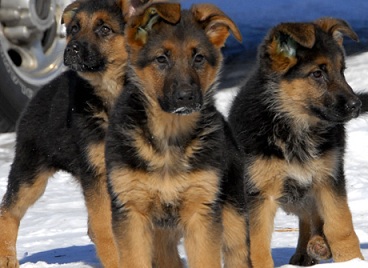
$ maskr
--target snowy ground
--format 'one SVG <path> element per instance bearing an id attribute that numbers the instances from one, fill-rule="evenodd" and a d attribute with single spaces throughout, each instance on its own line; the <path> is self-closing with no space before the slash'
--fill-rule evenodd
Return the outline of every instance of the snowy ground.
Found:
<path id="1" fill-rule="evenodd" d="M 67 173 L 58 173 L 51 179 L 44 195 L 28 212 L 21 223 L 18 240 L 17 249 L 22 268 L 47 267 L 66 267 L 70 268 L 95 267 L 100 267 L 99 261 L 95 256 L 95 249 L 87 235 L 87 217 L 81 193 L 79 187 Z M 367 193 L 368 185 L 368 114 L 352 121 L 348 125 L 348 145 L 346 157 L 346 173 L 349 196 L 349 204 L 352 211 L 354 224 L 361 243 L 361 248 L 364 256 L 368 260 L 368 197 Z M 279 211 L 276 218 L 275 227 L 272 244 L 273 256 L 277 267 L 290 268 L 295 266 L 286 265 L 296 246 L 298 227 L 296 218 Z M 348 68 L 346 72 L 347 79 L 352 87 L 357 91 L 368 90 L 368 52 L 348 59 Z M 4 194 L 7 182 L 7 177 L 14 154 L 14 133 L 0 135 L 0 197 Z M 217 97 L 219 109 L 226 114 L 230 100 L 237 91 L 233 88 L 220 91 Z M 336 268 L 357 267 L 361 268 L 368 267 L 368 261 L 353 260 L 347 263 L 335 264 L 320 264 L 321 268 L 335 267 Z M 184 257 L 182 247 L 180 249 Z"/>

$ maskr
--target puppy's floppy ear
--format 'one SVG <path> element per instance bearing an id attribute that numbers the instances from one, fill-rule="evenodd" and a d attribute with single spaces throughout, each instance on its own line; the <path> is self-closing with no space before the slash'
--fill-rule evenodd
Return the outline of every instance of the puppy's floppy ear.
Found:
<path id="1" fill-rule="evenodd" d="M 316 38 L 315 35 L 315 28 L 313 24 L 309 23 L 282 23 L 272 29 L 268 35 L 266 39 L 266 49 L 271 61 L 271 65 L 272 69 L 278 72 L 283 73 L 296 64 L 297 60 L 296 55 L 298 46 L 300 46 L 308 48 L 312 48 L 315 43 Z"/>
<path id="2" fill-rule="evenodd" d="M 164 21 L 171 24 L 175 24 L 179 22 L 181 15 L 181 8 L 180 4 L 176 3 L 162 3 L 154 3 L 150 4 L 143 8 L 139 10 L 139 12 L 129 20 L 126 29 L 125 34 L 126 32 L 127 43 L 131 46 L 136 46 L 141 47 L 146 43 L 149 33 L 156 24 L 160 21 Z"/>
<path id="3" fill-rule="evenodd" d="M 343 44 L 343 36 L 345 35 L 349 37 L 353 40 L 355 41 L 359 41 L 358 35 L 356 34 L 347 22 L 341 19 L 331 18 L 321 18 L 315 21 L 315 23 L 324 31 L 332 36 L 337 42 L 341 47 Z"/>
<path id="4" fill-rule="evenodd" d="M 210 4 L 194 4 L 190 9 L 196 21 L 202 25 L 207 35 L 212 43 L 217 47 L 223 47 L 231 31 L 236 39 L 240 42 L 242 41 L 242 37 L 240 32 L 238 28 L 234 22 L 223 12 L 219 8 L 214 5 Z"/>
<path id="5" fill-rule="evenodd" d="M 136 14 L 138 9 L 149 3 L 153 1 L 154 0 L 116 0 L 117 5 L 122 9 L 124 18 L 127 20 L 127 19 Z"/>
<path id="6" fill-rule="evenodd" d="M 287 35 L 290 38 L 286 38 L 292 40 L 302 46 L 308 48 L 312 48 L 315 42 L 315 29 L 313 25 L 309 23 L 282 23 L 275 28 L 275 32 L 277 32 L 282 33 L 278 36 L 279 38 L 279 42 L 281 46 L 285 46 L 289 42 L 285 42 L 285 38 L 282 38 L 283 34 Z M 287 47 L 286 50 L 288 50 Z"/>
<path id="7" fill-rule="evenodd" d="M 79 7 L 81 3 L 80 1 L 76 1 L 70 4 L 64 9 L 63 14 L 61 20 L 61 24 L 69 24 L 70 22 L 73 18 L 79 8 Z"/>

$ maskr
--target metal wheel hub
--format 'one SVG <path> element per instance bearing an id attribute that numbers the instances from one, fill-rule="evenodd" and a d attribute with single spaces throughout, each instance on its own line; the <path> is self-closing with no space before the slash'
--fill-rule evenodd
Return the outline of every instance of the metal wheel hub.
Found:
<path id="1" fill-rule="evenodd" d="M 4 35 L 11 41 L 16 44 L 30 41 L 32 37 L 36 38 L 37 34 L 40 34 L 53 25 L 56 4 L 54 0 L 2 0 L 0 8 L 0 20 L 4 27 Z"/>
<path id="2" fill-rule="evenodd" d="M 65 45 L 65 29 L 60 23 L 63 10 L 73 0 L 0 0 L 0 59 L 7 65 L 6 68 L 13 80 L 14 84 L 20 84 L 19 79 L 36 88 L 41 86 L 60 73 L 63 68 L 62 56 Z M 21 87 L 25 89 L 22 93 L 32 98 L 33 93 L 25 87 Z"/>

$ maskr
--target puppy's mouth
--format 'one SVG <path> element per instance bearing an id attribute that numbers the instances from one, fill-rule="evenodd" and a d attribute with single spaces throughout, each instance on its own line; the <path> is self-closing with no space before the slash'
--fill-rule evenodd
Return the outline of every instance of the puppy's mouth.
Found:
<path id="1" fill-rule="evenodd" d="M 340 113 L 336 111 L 327 109 L 317 109 L 316 107 L 312 107 L 314 108 L 312 109 L 317 116 L 321 119 L 325 121 L 327 121 L 331 123 L 342 124 L 347 122 L 353 119 L 358 117 L 360 113 L 360 109 L 347 113 Z"/>
<path id="2" fill-rule="evenodd" d="M 199 101 L 194 101 L 183 103 L 171 100 L 168 98 L 163 98 L 165 99 L 160 99 L 158 100 L 162 110 L 168 113 L 179 115 L 189 115 L 193 113 L 198 112 L 202 109 L 203 104 L 201 100 Z"/>
<path id="3" fill-rule="evenodd" d="M 105 66 L 105 62 L 102 60 L 91 62 L 86 62 L 80 59 L 78 59 L 75 57 L 65 57 L 64 62 L 65 66 L 66 66 L 75 71 L 80 72 L 98 72 L 104 70 Z"/>
<path id="4" fill-rule="evenodd" d="M 194 102 L 188 103 L 185 105 L 178 105 L 178 103 L 174 102 L 167 101 L 167 98 L 165 101 L 159 98 L 159 102 L 162 110 L 168 113 L 180 115 L 188 115 L 193 113 L 198 112 L 202 109 L 202 103 L 200 102 Z"/>
<path id="5" fill-rule="evenodd" d="M 187 107 L 178 107 L 180 108 L 173 109 L 171 113 L 177 114 L 180 115 L 188 115 L 192 113 L 197 112 L 200 110 L 202 105 L 198 103 L 190 107 L 186 106 Z"/>

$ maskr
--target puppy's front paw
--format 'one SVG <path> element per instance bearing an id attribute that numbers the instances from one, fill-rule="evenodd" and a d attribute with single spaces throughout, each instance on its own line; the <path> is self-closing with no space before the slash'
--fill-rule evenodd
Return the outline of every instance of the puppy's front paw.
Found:
<path id="1" fill-rule="evenodd" d="M 19 263 L 16 256 L 0 256 L 0 268 L 19 268 Z"/>
<path id="2" fill-rule="evenodd" d="M 315 259 L 310 256 L 305 252 L 303 253 L 295 253 L 291 258 L 289 262 L 289 264 L 301 266 L 311 266 L 319 263 L 318 260 Z"/>

